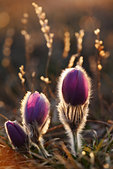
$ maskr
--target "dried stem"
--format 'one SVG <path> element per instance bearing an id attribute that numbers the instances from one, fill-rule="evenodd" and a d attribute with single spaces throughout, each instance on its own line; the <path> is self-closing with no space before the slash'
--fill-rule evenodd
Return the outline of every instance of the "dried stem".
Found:
<path id="1" fill-rule="evenodd" d="M 54 34 L 50 32 L 50 26 L 48 24 L 48 19 L 46 19 L 46 15 L 45 12 L 42 11 L 42 7 L 37 4 L 34 2 L 32 4 L 35 9 L 35 11 L 39 19 L 39 22 L 41 26 L 41 31 L 43 32 L 46 42 L 46 44 L 49 50 L 48 53 L 48 58 L 46 66 L 45 73 L 46 79 L 48 76 L 48 69 L 50 60 L 52 53 L 52 47 Z"/>
<path id="2" fill-rule="evenodd" d="M 102 63 L 101 63 L 103 58 L 104 59 L 105 59 L 109 57 L 109 52 L 105 52 L 104 49 L 103 42 L 104 41 L 100 40 L 100 29 L 96 29 L 94 32 L 94 33 L 96 36 L 97 37 L 95 41 L 95 47 L 97 50 L 97 59 L 96 57 L 97 62 L 95 63 L 97 63 L 96 67 L 97 75 L 97 86 L 98 96 L 100 104 L 100 108 L 102 112 L 103 105 L 102 104 L 102 100 L 101 85 L 101 77 Z"/>
<path id="3" fill-rule="evenodd" d="M 64 45 L 63 58 L 66 58 L 67 57 L 70 50 L 70 44 L 71 46 L 70 41 L 70 34 L 67 30 L 64 34 Z"/>
<path id="4" fill-rule="evenodd" d="M 73 66 L 75 61 L 77 57 L 78 59 L 77 65 L 78 65 L 82 66 L 83 62 L 83 57 L 79 55 L 81 55 L 82 48 L 82 44 L 84 35 L 84 30 L 80 30 L 78 34 L 78 32 L 75 32 L 75 36 L 77 40 L 77 53 L 72 55 L 70 59 L 68 64 L 68 68 L 74 67 Z"/>
<path id="5" fill-rule="evenodd" d="M 0 112 L 0 116 L 6 120 L 8 120 L 8 118 L 2 114 Z"/>
<path id="6" fill-rule="evenodd" d="M 49 48 L 48 57 L 46 65 L 45 74 L 46 77 L 48 77 L 48 70 L 51 57 L 52 53 L 52 48 Z"/>
<path id="7" fill-rule="evenodd" d="M 19 68 L 20 72 L 18 74 L 19 78 L 20 78 L 23 89 L 24 93 L 26 91 L 25 87 L 24 83 L 25 85 L 25 81 L 24 74 L 25 76 L 24 66 L 22 64 Z"/>
<path id="8" fill-rule="evenodd" d="M 103 121 L 95 120 L 87 120 L 87 122 L 96 123 L 104 125 L 109 127 L 113 124 L 112 123 L 108 123 Z M 55 126 L 49 129 L 48 129 L 47 133 L 51 132 L 57 129 L 63 128 L 63 124 L 61 124 L 56 126 Z"/>

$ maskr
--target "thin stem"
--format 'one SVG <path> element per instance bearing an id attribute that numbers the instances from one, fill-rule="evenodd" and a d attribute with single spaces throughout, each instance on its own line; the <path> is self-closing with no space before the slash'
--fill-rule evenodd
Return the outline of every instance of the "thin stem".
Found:
<path id="1" fill-rule="evenodd" d="M 0 116 L 6 120 L 9 120 L 7 117 L 0 113 Z"/>
<path id="2" fill-rule="evenodd" d="M 100 124 L 110 127 L 112 125 L 110 123 L 98 120 L 89 120 L 91 119 L 87 120 L 87 122 L 91 122 Z M 63 124 L 61 124 L 56 126 L 55 126 L 49 129 L 48 129 L 47 133 L 51 132 L 58 129 L 63 128 Z"/>
<path id="3" fill-rule="evenodd" d="M 38 146 L 40 150 L 42 155 L 46 158 L 50 157 L 52 155 L 48 154 L 48 153 L 45 149 L 42 143 L 40 141 L 38 145 Z"/>
<path id="4" fill-rule="evenodd" d="M 76 156 L 77 153 L 76 152 L 75 141 L 76 143 L 76 138 L 73 131 L 71 129 L 68 133 L 69 141 L 70 145 L 70 149 L 73 156 Z"/>
<path id="5" fill-rule="evenodd" d="M 72 132 L 73 134 L 73 138 L 75 150 L 76 154 L 78 151 L 78 143 L 77 132 Z"/>
<path id="6" fill-rule="evenodd" d="M 52 48 L 49 48 L 48 57 L 46 66 L 45 73 L 46 77 L 48 77 L 48 69 L 51 57 L 52 53 Z"/>

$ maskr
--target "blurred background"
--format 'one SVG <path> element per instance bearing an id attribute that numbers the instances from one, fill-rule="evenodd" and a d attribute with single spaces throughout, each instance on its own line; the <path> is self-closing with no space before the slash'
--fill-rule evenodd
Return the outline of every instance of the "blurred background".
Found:
<path id="1" fill-rule="evenodd" d="M 54 0 L 39 0 L 34 2 L 38 3 L 43 9 L 49 22 L 50 30 L 54 35 L 53 48 L 48 70 L 48 76 L 51 81 L 48 85 L 39 79 L 40 77 L 45 75 L 46 64 L 48 59 L 48 50 L 45 39 L 41 31 L 41 27 L 39 23 L 39 20 L 36 14 L 31 0 L 21 0 L 17 1 L 13 0 L 0 0 L 0 116 L 0 124 L 3 125 L 7 118 L 14 120 L 16 119 L 20 121 L 20 106 L 21 100 L 24 96 L 27 90 L 35 91 L 36 90 L 45 92 L 52 105 L 51 107 L 54 119 L 56 119 L 56 105 L 58 102 L 57 97 L 57 84 L 58 78 L 62 70 L 67 67 L 70 57 L 77 52 L 77 41 L 75 36 L 75 32 L 79 32 L 80 29 L 84 29 L 85 33 L 83 40 L 83 49 L 81 53 L 84 59 L 83 66 L 92 80 L 92 94 L 89 119 L 113 120 L 113 0 L 68 0 L 52 1 Z M 95 47 L 95 42 L 96 36 L 93 31 L 98 28 L 100 29 L 100 40 L 102 40 L 104 44 L 104 49 L 110 53 L 110 56 L 101 60 L 101 64 L 102 68 L 100 72 L 100 97 L 99 97 L 97 81 L 97 57 L 98 53 Z M 64 36 L 65 32 L 69 32 L 70 36 L 70 49 L 66 57 L 63 57 L 64 45 Z M 24 87 L 22 86 L 21 81 L 18 75 L 20 65 L 24 65 L 25 79 Z M 45 91 L 47 86 L 48 86 L 49 92 Z M 25 39 L 25 30 L 27 32 L 27 36 Z"/>

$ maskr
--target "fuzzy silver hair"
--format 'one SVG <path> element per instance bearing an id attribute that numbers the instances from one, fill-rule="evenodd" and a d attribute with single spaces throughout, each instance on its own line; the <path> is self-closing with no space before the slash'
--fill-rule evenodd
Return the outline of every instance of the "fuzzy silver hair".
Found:
<path id="1" fill-rule="evenodd" d="M 89 101 L 91 94 L 91 81 L 86 72 L 82 67 L 77 65 L 75 68 L 68 68 L 64 70 L 61 74 L 61 75 L 59 79 L 58 88 L 58 94 L 60 102 L 57 107 L 58 109 L 59 114 L 59 118 L 62 124 L 63 124 L 67 134 L 69 138 L 69 140 L 71 151 L 73 155 L 76 155 L 74 139 L 75 139 L 72 133 L 74 133 L 76 134 L 77 150 L 80 150 L 81 148 L 82 143 L 81 138 L 81 134 L 82 130 L 84 127 L 87 120 L 88 112 Z M 67 74 L 74 69 L 82 71 L 88 82 L 88 95 L 87 99 L 83 105 L 72 106 L 72 105 L 66 103 L 63 97 L 62 90 L 63 81 Z"/>
<path id="2" fill-rule="evenodd" d="M 44 142 L 43 137 L 43 136 L 47 131 L 49 127 L 50 122 L 50 118 L 49 113 L 47 117 L 41 126 L 39 126 L 37 121 L 35 121 L 31 124 L 27 124 L 27 122 L 25 120 L 25 113 L 26 105 L 30 95 L 31 95 L 31 92 L 28 91 L 21 102 L 21 107 L 20 112 L 21 110 L 22 121 L 24 128 L 28 134 L 30 138 L 31 143 L 34 145 L 40 150 L 41 147 L 41 151 L 40 151 L 45 157 L 49 156 L 48 152 L 45 149 L 43 145 Z M 44 94 L 42 93 L 40 93 L 40 97 L 41 96 L 45 99 L 49 106 L 50 106 L 50 104 L 48 100 Z M 35 92 L 37 92 L 36 90 Z"/>
<path id="3" fill-rule="evenodd" d="M 25 111 L 27 102 L 31 94 L 32 93 L 28 91 L 21 102 L 21 107 L 20 111 L 21 111 L 22 122 L 25 129 L 26 129 L 27 126 L 28 129 L 32 127 L 29 127 L 29 124 L 26 123 L 25 118 Z M 42 135 L 46 133 L 48 129 L 50 123 L 50 119 L 49 115 L 48 115 L 43 124 L 41 124 L 43 125 L 39 127 L 37 122 L 35 122 L 36 124 L 35 123 L 36 128 L 35 126 L 36 130 L 38 127 L 38 129 L 40 133 L 40 135 Z M 50 104 L 48 100 L 44 94 L 42 93 L 40 93 L 40 97 L 41 96 L 45 99 L 48 104 L 49 106 Z M 36 90 L 35 92 L 37 92 Z"/>

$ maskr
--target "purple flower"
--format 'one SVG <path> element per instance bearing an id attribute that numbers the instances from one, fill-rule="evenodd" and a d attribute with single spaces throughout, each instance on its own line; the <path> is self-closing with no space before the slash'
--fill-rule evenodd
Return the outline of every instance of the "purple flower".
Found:
<path id="1" fill-rule="evenodd" d="M 20 125 L 15 121 L 11 122 L 13 121 L 7 121 L 5 124 L 5 128 L 9 139 L 12 144 L 15 148 L 23 148 L 21 147 L 26 148 L 26 146 L 28 143 L 28 137 Z"/>
<path id="2" fill-rule="evenodd" d="M 46 95 L 40 94 L 37 92 L 34 93 L 29 95 L 27 102 L 26 102 L 24 115 L 25 119 L 25 123 L 30 124 L 35 123 L 33 122 L 37 122 L 38 126 L 40 127 L 45 121 L 48 116 L 50 107 L 49 103 L 46 97 L 44 96 Z"/>
<path id="3" fill-rule="evenodd" d="M 28 134 L 32 144 L 37 147 L 40 152 L 46 157 L 48 156 L 48 154 L 46 150 L 44 149 L 43 142 L 43 137 L 42 139 L 43 134 L 45 134 L 49 126 L 50 122 L 49 111 L 50 113 L 50 104 L 48 100 L 45 95 L 41 93 L 41 94 L 36 91 L 32 94 L 31 92 L 27 92 L 23 100 L 22 99 L 21 109 L 23 124 Z"/>
<path id="4" fill-rule="evenodd" d="M 85 73 L 79 69 L 73 68 L 74 69 L 70 69 L 64 78 L 62 84 L 62 91 L 63 97 L 66 103 L 72 105 L 72 106 L 83 105 L 86 101 L 88 97 L 89 88 L 89 84 L 88 79 Z"/>
<path id="5" fill-rule="evenodd" d="M 69 138 L 70 146 L 71 153 L 76 156 L 76 152 L 81 149 L 81 138 L 80 134 L 85 125 L 87 119 L 88 111 L 88 107 L 90 102 L 91 88 L 91 82 L 86 72 L 81 66 L 78 65 L 74 68 L 68 68 L 63 71 L 60 77 L 58 85 L 58 89 L 59 99 L 60 101 L 57 107 L 57 108 L 59 112 L 59 118 L 65 129 L 68 134 Z"/>

